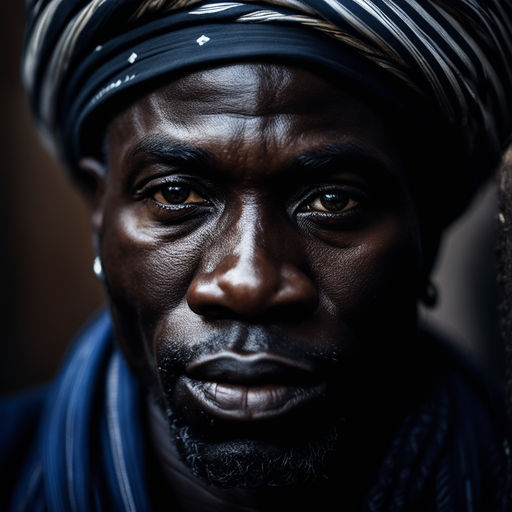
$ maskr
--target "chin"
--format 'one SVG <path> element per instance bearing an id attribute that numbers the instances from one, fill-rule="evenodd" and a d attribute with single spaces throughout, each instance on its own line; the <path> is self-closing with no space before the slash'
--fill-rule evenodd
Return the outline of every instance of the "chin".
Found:
<path id="1" fill-rule="evenodd" d="M 181 456 L 196 477 L 213 486 L 230 488 L 286 487 L 315 482 L 326 479 L 329 472 L 329 462 L 338 449 L 339 427 L 333 423 L 321 432 L 312 433 L 308 428 L 304 433 L 297 433 L 297 425 L 282 425 L 276 430 L 270 425 L 253 425 L 245 430 L 238 427 L 212 424 L 212 430 L 207 433 L 195 433 L 191 427 L 182 425 L 172 413 L 168 413 L 171 432 Z"/>

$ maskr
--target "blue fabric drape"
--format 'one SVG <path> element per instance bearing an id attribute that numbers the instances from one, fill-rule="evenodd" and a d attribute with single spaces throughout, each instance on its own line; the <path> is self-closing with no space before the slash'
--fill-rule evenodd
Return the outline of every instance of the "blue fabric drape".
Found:
<path id="1" fill-rule="evenodd" d="M 97 511 L 150 512 L 152 508 L 146 480 L 145 467 L 146 450 L 142 419 L 145 412 L 138 384 L 113 341 L 110 316 L 104 312 L 82 333 L 57 379 L 45 397 L 39 427 L 12 494 L 10 511 L 92 512 Z M 492 401 L 483 387 L 475 384 L 455 367 L 441 363 L 427 398 L 404 419 L 395 435 L 364 499 L 362 512 L 507 512 L 505 503 L 507 447 L 504 443 L 504 424 L 500 412 L 492 409 Z M 5 421 L 12 417 L 27 418 L 27 414 L 12 414 L 16 407 L 16 400 L 0 406 L 0 417 Z M 4 427 L 0 431 L 6 438 L 0 440 L 3 447 L 15 442 L 16 428 Z"/>
<path id="2" fill-rule="evenodd" d="M 57 512 L 91 512 L 95 510 L 110 510 L 146 512 L 151 509 L 145 485 L 145 459 L 138 385 L 118 351 L 114 350 L 111 341 L 111 325 L 108 313 L 103 313 L 82 335 L 48 397 L 39 435 L 31 459 L 27 465 L 13 501 L 12 510 L 49 510 Z M 103 421 L 107 428 L 99 428 Z"/>

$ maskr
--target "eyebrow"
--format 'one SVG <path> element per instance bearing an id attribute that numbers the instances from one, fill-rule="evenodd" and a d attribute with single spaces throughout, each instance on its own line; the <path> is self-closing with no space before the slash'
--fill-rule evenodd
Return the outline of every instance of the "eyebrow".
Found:
<path id="1" fill-rule="evenodd" d="M 357 170 L 363 172 L 383 172 L 393 173 L 389 160 L 379 151 L 355 141 L 348 141 L 343 143 L 331 144 L 305 152 L 297 156 L 278 173 L 283 176 L 291 174 L 306 173 L 312 170 L 329 173 L 338 168 L 344 168 L 356 166 Z M 172 138 L 156 134 L 146 136 L 130 149 L 123 159 L 127 163 L 143 155 L 145 161 L 170 165 L 182 168 L 189 168 L 209 174 L 213 172 L 223 174 L 221 169 L 215 163 L 215 155 L 207 150 L 178 141 Z"/>
<path id="2" fill-rule="evenodd" d="M 329 171 L 336 167 L 356 165 L 359 170 L 368 172 L 377 171 L 392 173 L 391 163 L 388 158 L 379 151 L 355 141 L 351 141 L 339 144 L 331 144 L 324 147 L 305 152 L 296 157 L 290 167 L 290 169 L 308 171 L 308 170 Z"/>
<path id="3" fill-rule="evenodd" d="M 143 155 L 145 160 L 150 162 L 161 163 L 183 167 L 192 167 L 196 168 L 207 167 L 211 167 L 214 159 L 213 154 L 203 149 L 196 147 L 159 135 L 148 135 L 141 140 L 127 153 L 123 159 L 127 163 L 136 158 Z"/>

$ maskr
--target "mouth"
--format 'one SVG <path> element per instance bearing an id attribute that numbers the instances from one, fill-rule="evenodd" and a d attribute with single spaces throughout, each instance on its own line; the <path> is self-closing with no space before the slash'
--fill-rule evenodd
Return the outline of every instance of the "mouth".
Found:
<path id="1" fill-rule="evenodd" d="M 308 365 L 273 354 L 263 353 L 240 354 L 232 352 L 222 352 L 195 361 L 187 367 L 184 379 L 185 388 L 193 402 L 203 411 L 219 419 L 243 421 L 265 420 L 287 415 L 317 401 L 324 394 L 326 383 Z"/>

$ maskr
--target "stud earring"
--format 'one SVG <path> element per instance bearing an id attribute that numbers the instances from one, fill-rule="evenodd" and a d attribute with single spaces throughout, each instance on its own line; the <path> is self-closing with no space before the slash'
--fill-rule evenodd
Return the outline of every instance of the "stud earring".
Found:
<path id="1" fill-rule="evenodd" d="M 425 287 L 422 292 L 421 299 L 425 306 L 430 307 L 430 308 L 436 305 L 438 300 L 438 291 L 435 285 L 430 281 L 428 281 Z"/>
<path id="2" fill-rule="evenodd" d="M 95 275 L 98 279 L 103 280 L 104 278 L 102 264 L 101 260 L 99 256 L 94 257 L 93 266 L 93 271 Z"/>

